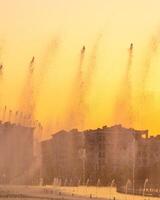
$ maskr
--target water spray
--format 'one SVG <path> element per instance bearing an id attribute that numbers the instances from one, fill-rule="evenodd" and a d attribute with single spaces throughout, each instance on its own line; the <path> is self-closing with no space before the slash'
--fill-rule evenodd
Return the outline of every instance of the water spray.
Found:
<path id="1" fill-rule="evenodd" d="M 17 124 L 18 124 L 18 122 L 19 112 L 17 110 L 15 113 L 14 119 L 14 123 Z"/>
<path id="2" fill-rule="evenodd" d="M 3 109 L 2 117 L 2 121 L 5 122 L 6 118 L 7 107 L 6 105 Z"/>
<path id="3" fill-rule="evenodd" d="M 41 88 L 45 79 L 50 68 L 51 67 L 49 67 L 52 62 L 54 57 L 56 56 L 58 48 L 59 48 L 59 43 L 60 41 L 58 37 L 56 38 L 50 42 L 48 46 L 47 47 L 41 62 L 40 61 L 39 70 L 39 75 L 38 79 L 39 78 L 36 84 L 36 95 L 37 99 L 41 90 Z"/>
<path id="4" fill-rule="evenodd" d="M 89 61 L 88 69 L 87 69 L 85 82 L 86 84 L 85 83 L 86 90 L 86 94 L 87 96 L 90 90 L 94 75 L 95 69 L 96 69 L 97 61 L 97 55 L 100 43 L 102 38 L 102 34 L 99 34 L 95 43 L 93 47 Z"/>
<path id="5" fill-rule="evenodd" d="M 28 69 L 26 77 L 26 81 L 25 81 L 20 104 L 21 104 L 20 109 L 21 110 L 27 114 L 30 114 L 34 119 L 34 106 L 35 108 L 34 93 L 35 87 L 33 83 L 34 79 L 33 81 L 34 77 L 33 78 L 34 70 L 35 58 L 34 55 L 29 63 Z"/>
<path id="6" fill-rule="evenodd" d="M 3 74 L 3 65 L 1 63 L 0 68 L 0 78 Z"/>
<path id="7" fill-rule="evenodd" d="M 119 96 L 118 94 L 115 106 L 114 117 L 114 121 L 118 122 L 119 123 L 124 123 L 128 122 L 127 123 L 130 127 L 132 123 L 132 95 L 131 78 L 131 70 L 133 58 L 133 43 L 131 43 L 129 48 L 128 51 L 128 59 L 126 68 L 124 76 L 121 83 L 121 87 L 119 91 Z"/>
<path id="8" fill-rule="evenodd" d="M 85 110 L 84 101 L 84 88 L 83 71 L 83 66 L 85 55 L 86 48 L 87 47 L 83 46 L 80 53 L 80 57 L 77 70 L 75 79 L 73 85 L 74 88 L 73 89 L 70 97 L 72 100 L 71 102 L 74 104 L 70 105 L 70 111 L 69 109 L 70 114 L 69 115 L 69 119 L 67 119 L 67 123 L 70 129 L 71 128 L 77 127 L 82 128 L 84 124 L 84 108 Z M 75 98 L 73 101 L 73 97 Z"/>
<path id="9" fill-rule="evenodd" d="M 149 81 L 150 72 L 152 68 L 153 61 L 156 56 L 159 47 L 160 41 L 159 33 L 153 37 L 152 38 L 150 41 L 148 48 L 148 51 L 145 57 L 144 63 L 143 63 L 142 67 L 140 87 L 139 102 L 140 107 L 138 112 L 140 116 L 141 116 L 139 120 L 140 126 L 141 127 L 143 127 L 143 121 L 145 117 L 146 119 L 146 108 L 144 107 L 147 107 L 147 111 L 149 109 L 151 105 L 150 106 L 151 102 L 150 101 L 151 99 L 149 98 L 150 94 L 149 94 L 147 89 L 147 85 Z M 152 102 L 154 98 L 154 97 L 153 93 L 152 96 Z M 153 106 L 152 109 L 153 111 Z"/>
<path id="10" fill-rule="evenodd" d="M 35 57 L 33 56 L 31 61 L 30 62 L 29 69 L 30 73 L 33 73 L 34 71 L 34 67 Z"/>
<path id="11" fill-rule="evenodd" d="M 8 120 L 11 124 L 12 122 L 12 110 L 9 110 Z"/>

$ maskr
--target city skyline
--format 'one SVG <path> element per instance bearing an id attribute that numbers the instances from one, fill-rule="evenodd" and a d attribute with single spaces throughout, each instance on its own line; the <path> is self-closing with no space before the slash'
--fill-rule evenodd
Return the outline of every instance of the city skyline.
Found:
<path id="1" fill-rule="evenodd" d="M 160 0 L 13 0 L 0 0 L 0 199 L 37 199 L 67 200 L 146 200 L 160 199 L 160 71 Z"/>
<path id="2" fill-rule="evenodd" d="M 77 2 L 72 0 L 66 1 L 62 0 L 58 1 L 54 0 L 40 1 L 23 0 L 1 1 L 1 6 L 0 19 L 1 23 L 0 40 L 0 61 L 3 65 L 3 76 L 1 80 L 1 93 L 0 108 L 6 106 L 12 110 L 18 110 L 23 107 L 24 96 L 27 102 L 34 101 L 32 107 L 34 118 L 39 120 L 43 125 L 45 129 L 43 137 L 47 137 L 55 131 L 61 129 L 69 129 L 74 128 L 85 129 L 101 127 L 106 124 L 111 125 L 120 123 L 128 127 L 132 127 L 138 129 L 149 129 L 151 134 L 155 135 L 160 132 L 159 119 L 160 108 L 159 103 L 160 96 L 159 81 L 159 46 L 160 38 L 159 21 L 160 17 L 158 8 L 160 3 L 156 0 L 152 2 L 148 1 L 122 1 L 88 0 Z M 81 91 L 81 96 L 77 96 L 76 90 L 73 86 L 78 68 L 81 49 L 85 45 L 85 55 L 82 66 Z M 34 55 L 34 71 L 32 83 L 29 84 L 32 88 L 25 90 L 25 88 L 29 64 Z M 132 65 L 129 74 L 129 80 L 124 78 L 126 71 L 128 59 L 128 49 L 133 42 L 133 50 Z M 77 97 L 84 101 L 79 107 L 74 102 Z M 75 119 L 75 124 L 69 122 L 73 115 Z M 29 91 L 33 91 L 33 98 Z M 129 94 L 129 98 L 125 96 Z"/>

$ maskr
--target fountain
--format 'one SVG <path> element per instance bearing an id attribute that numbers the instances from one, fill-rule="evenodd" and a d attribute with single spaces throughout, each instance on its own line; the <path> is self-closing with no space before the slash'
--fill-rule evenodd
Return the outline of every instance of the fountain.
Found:
<path id="1" fill-rule="evenodd" d="M 133 172 L 132 170 L 133 174 L 132 172 L 133 180 L 132 179 L 133 183 L 133 187 L 131 188 L 133 188 L 132 192 L 133 196 L 135 192 L 135 155 L 136 157 L 135 153 L 136 141 L 134 137 L 133 138 Z"/>
<path id="2" fill-rule="evenodd" d="M 97 181 L 97 187 L 99 187 L 101 182 L 99 178 Z"/>
<path id="3" fill-rule="evenodd" d="M 115 179 L 114 178 L 111 182 L 110 189 L 110 197 L 112 200 L 112 194 L 111 196 L 112 192 L 112 187 L 113 187 L 115 183 Z"/>
<path id="4" fill-rule="evenodd" d="M 128 178 L 125 189 L 126 198 L 127 200 L 128 188 L 129 184 L 131 184 L 130 178 L 129 180 Z"/>
<path id="5" fill-rule="evenodd" d="M 113 179 L 111 183 L 111 187 L 113 187 L 115 183 L 115 179 Z"/>
<path id="6" fill-rule="evenodd" d="M 62 179 L 60 177 L 58 185 L 61 186 L 62 186 Z"/>
<path id="7" fill-rule="evenodd" d="M 90 182 L 89 177 L 86 182 L 86 194 L 87 196 L 88 190 L 87 189 L 89 184 L 89 180 Z"/>
<path id="8" fill-rule="evenodd" d="M 69 182 L 69 185 L 72 186 L 73 184 L 72 177 Z"/>
<path id="9" fill-rule="evenodd" d="M 43 186 L 43 178 L 40 178 L 40 186 Z"/>
<path id="10" fill-rule="evenodd" d="M 79 179 L 78 182 L 77 186 L 80 186 L 81 184 L 81 179 Z"/>
<path id="11" fill-rule="evenodd" d="M 148 179 L 147 177 L 144 182 L 143 193 L 143 198 L 145 196 L 145 192 L 146 186 L 149 180 Z"/>
<path id="12" fill-rule="evenodd" d="M 86 182 L 86 186 L 88 187 L 89 183 L 90 179 L 89 181 L 89 177 Z"/>
<path id="13" fill-rule="evenodd" d="M 80 158 L 82 161 L 82 173 L 83 181 L 83 185 L 85 185 L 85 180 L 86 176 L 85 178 L 86 172 L 85 173 L 86 169 L 86 150 L 87 149 L 83 148 L 79 150 Z"/>
<path id="14" fill-rule="evenodd" d="M 99 187 L 101 182 L 99 178 L 97 181 L 96 190 L 96 197 L 98 197 L 98 187 Z"/>
<path id="15" fill-rule="evenodd" d="M 66 178 L 64 182 L 64 186 L 67 186 L 68 181 L 67 178 Z"/>

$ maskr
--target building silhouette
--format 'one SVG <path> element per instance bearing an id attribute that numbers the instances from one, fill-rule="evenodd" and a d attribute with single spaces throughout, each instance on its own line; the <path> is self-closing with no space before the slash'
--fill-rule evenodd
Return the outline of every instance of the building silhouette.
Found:
<path id="1" fill-rule="evenodd" d="M 143 184 L 145 179 L 150 176 L 155 182 L 151 168 L 160 160 L 159 154 L 153 156 L 155 148 L 157 148 L 159 152 L 159 137 L 148 137 L 148 130 L 137 130 L 125 128 L 120 125 L 114 125 L 116 126 L 109 127 L 105 126 L 94 130 L 88 130 L 81 132 L 77 130 L 65 131 L 64 130 L 53 134 L 51 138 L 41 143 L 42 149 L 42 175 L 45 184 L 52 184 L 56 178 L 63 185 L 70 185 L 85 184 L 96 185 L 98 184 L 103 185 L 107 185 L 111 183 L 114 178 L 116 181 L 117 185 L 125 185 L 128 179 L 132 180 L 137 185 Z"/>
<path id="2" fill-rule="evenodd" d="M 29 178 L 28 173 L 31 166 L 33 162 L 33 130 L 35 130 L 31 127 L 26 127 L 21 125 L 11 124 L 10 122 L 6 122 L 4 123 L 0 122 L 0 183 L 3 184 L 24 184 L 29 183 L 28 177 Z"/>
<path id="3" fill-rule="evenodd" d="M 80 154 L 80 150 L 84 147 L 83 141 L 84 142 L 82 133 L 77 131 L 78 130 L 73 130 L 69 132 L 63 130 L 59 132 L 58 132 L 53 135 L 51 139 L 44 141 L 41 144 L 42 148 L 42 175 L 45 184 L 52 184 L 55 178 L 58 178 L 64 184 L 70 185 L 77 184 L 77 183 L 82 176 L 82 163 Z"/>

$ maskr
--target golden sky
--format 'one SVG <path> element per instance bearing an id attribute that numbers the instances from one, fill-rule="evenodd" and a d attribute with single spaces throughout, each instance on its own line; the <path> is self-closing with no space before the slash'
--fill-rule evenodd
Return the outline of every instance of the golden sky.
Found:
<path id="1" fill-rule="evenodd" d="M 73 84 L 79 61 L 81 48 L 84 44 L 86 49 L 83 67 L 83 76 L 90 81 L 84 83 L 86 90 L 84 93 L 85 99 L 85 123 L 78 128 L 95 128 L 106 124 L 111 125 L 115 123 L 121 123 L 128 127 L 149 129 L 151 134 L 158 134 L 160 130 L 159 116 L 160 114 L 160 82 L 159 78 L 160 68 L 159 52 L 160 29 L 160 14 L 159 10 L 160 4 L 160 0 L 50 0 L 0 0 L 0 58 L 5 67 L 2 81 L 1 82 L 1 106 L 5 105 L 14 110 L 18 109 L 23 87 L 25 83 L 27 67 L 33 55 L 35 56 L 35 88 L 39 90 L 36 94 L 36 103 L 35 117 L 47 126 L 50 132 L 63 128 L 70 128 L 67 120 L 71 119 L 73 102 L 76 97 L 72 98 L 75 95 L 73 91 Z M 120 115 L 125 112 L 122 105 L 115 111 L 116 105 L 119 98 L 127 103 L 127 94 L 122 85 L 128 58 L 128 49 L 131 42 L 134 44 L 133 53 L 133 57 L 129 80 L 131 87 L 129 109 L 132 116 L 129 120 L 116 121 L 115 115 Z M 152 47 L 153 40 L 156 40 L 157 50 L 153 52 Z M 87 77 L 87 69 L 92 65 L 94 69 L 90 71 L 90 75 Z M 44 81 L 38 81 L 40 76 Z M 41 77 L 40 73 L 43 73 L 43 78 Z M 146 74 L 146 67 L 148 70 Z"/>

